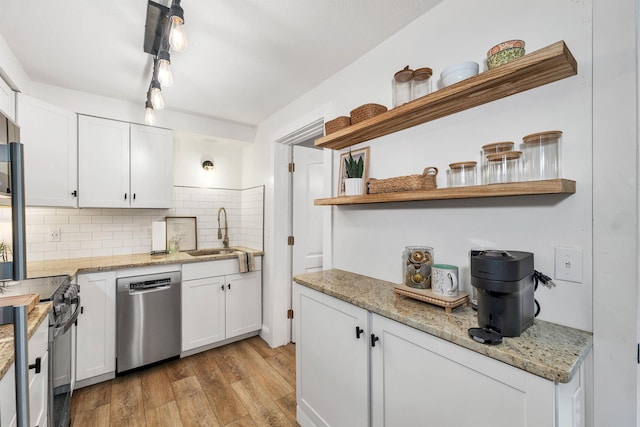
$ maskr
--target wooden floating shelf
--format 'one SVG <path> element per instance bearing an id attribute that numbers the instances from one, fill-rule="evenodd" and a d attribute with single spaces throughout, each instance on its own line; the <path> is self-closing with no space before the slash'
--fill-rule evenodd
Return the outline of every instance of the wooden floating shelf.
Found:
<path id="1" fill-rule="evenodd" d="M 388 193 L 370 194 L 359 196 L 343 196 L 331 198 L 317 199 L 313 203 L 318 206 L 331 205 L 344 205 L 401 202 L 456 199 L 463 199 L 512 196 L 553 194 L 573 194 L 577 190 L 575 181 L 564 179 L 552 179 L 550 180 L 518 182 L 502 184 L 494 184 L 474 186 L 444 188 L 431 190 Z"/>
<path id="2" fill-rule="evenodd" d="M 526 55 L 518 59 L 439 90 L 381 114 L 316 140 L 315 145 L 323 148 L 340 149 L 415 126 L 531 89 L 569 77 L 577 74 L 577 63 L 563 40 Z"/>

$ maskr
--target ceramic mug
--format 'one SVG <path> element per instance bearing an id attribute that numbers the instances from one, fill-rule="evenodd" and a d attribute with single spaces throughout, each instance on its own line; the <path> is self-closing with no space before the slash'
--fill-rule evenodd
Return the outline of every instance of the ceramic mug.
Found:
<path id="1" fill-rule="evenodd" d="M 432 266 L 431 273 L 432 291 L 438 295 L 450 297 L 456 297 L 459 295 L 458 282 L 458 267 L 453 265 L 443 264 L 435 264 Z"/>

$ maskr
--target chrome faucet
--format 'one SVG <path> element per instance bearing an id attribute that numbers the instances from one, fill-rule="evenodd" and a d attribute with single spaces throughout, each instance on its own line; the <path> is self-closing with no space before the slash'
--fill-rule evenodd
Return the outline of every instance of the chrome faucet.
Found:
<path id="1" fill-rule="evenodd" d="M 222 233 L 220 225 L 220 216 L 221 212 L 224 212 L 224 237 L 223 242 L 224 248 L 228 248 L 229 246 L 228 228 L 227 217 L 226 209 L 223 207 L 221 207 L 218 212 L 218 216 L 217 218 L 218 224 L 217 237 L 218 239 L 222 239 Z"/>

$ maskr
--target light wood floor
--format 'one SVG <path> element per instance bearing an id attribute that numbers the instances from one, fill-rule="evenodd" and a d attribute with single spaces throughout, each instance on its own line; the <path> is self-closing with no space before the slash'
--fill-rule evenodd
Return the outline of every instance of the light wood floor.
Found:
<path id="1" fill-rule="evenodd" d="M 295 415 L 296 400 L 295 387 L 295 346 L 291 344 L 272 350 L 259 336 L 123 376 L 110 381 L 75 390 L 72 401 L 72 425 L 78 427 L 119 426 L 206 426 L 210 427 L 221 426 L 296 426 Z"/>

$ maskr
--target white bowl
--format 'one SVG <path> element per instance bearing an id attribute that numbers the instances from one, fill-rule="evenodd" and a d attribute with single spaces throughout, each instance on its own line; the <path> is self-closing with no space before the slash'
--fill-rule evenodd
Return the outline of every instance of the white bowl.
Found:
<path id="1" fill-rule="evenodd" d="M 443 70 L 440 75 L 443 87 L 449 86 L 450 85 L 461 81 L 478 74 L 479 68 L 479 64 L 471 61 L 456 64 L 448 67 Z"/>

